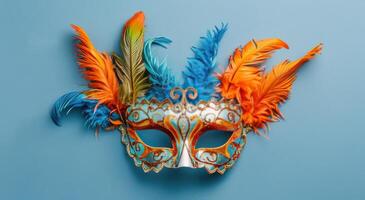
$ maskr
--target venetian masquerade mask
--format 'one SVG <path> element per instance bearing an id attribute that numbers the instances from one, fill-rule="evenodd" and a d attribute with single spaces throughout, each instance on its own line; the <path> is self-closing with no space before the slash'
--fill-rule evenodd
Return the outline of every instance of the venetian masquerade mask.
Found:
<path id="1" fill-rule="evenodd" d="M 163 167 L 174 168 L 181 167 L 206 168 L 209 173 L 217 172 L 222 174 L 234 164 L 246 142 L 246 134 L 251 133 L 259 134 L 266 130 L 268 123 L 283 118 L 278 106 L 287 100 L 291 88 L 296 76 L 297 71 L 303 63 L 311 59 L 322 50 L 322 44 L 318 45 L 308 52 L 305 56 L 294 61 L 285 60 L 268 72 L 263 69 L 262 65 L 272 54 L 276 50 L 283 48 L 288 48 L 287 44 L 279 39 L 252 40 L 241 48 L 237 48 L 229 59 L 228 65 L 222 73 L 213 74 L 216 67 L 215 57 L 218 51 L 218 45 L 227 29 L 226 24 L 207 32 L 206 36 L 202 37 L 197 47 L 192 47 L 193 57 L 188 59 L 188 63 L 183 73 L 183 83 L 178 83 L 165 62 L 161 62 L 152 53 L 152 46 L 166 47 L 171 41 L 167 38 L 161 37 L 144 40 L 144 16 L 142 12 L 138 12 L 126 23 L 123 29 L 120 43 L 121 53 L 102 53 L 95 49 L 85 31 L 80 27 L 71 25 L 76 32 L 78 59 L 78 63 L 85 78 L 88 82 L 89 89 L 81 92 L 70 92 L 59 98 L 54 105 L 51 114 L 52 120 L 60 126 L 60 118 L 63 112 L 68 112 L 75 108 L 79 108 L 85 116 L 87 123 L 91 128 L 109 130 L 117 129 L 121 132 L 122 141 L 128 153 L 133 159 L 136 165 L 140 167 L 146 172 L 151 171 L 159 172 Z M 209 130 L 228 131 L 232 133 L 227 141 L 221 146 L 205 148 L 197 147 L 197 140 Z M 161 131 L 170 138 L 171 147 L 154 147 L 145 143 L 138 132 L 147 129 L 155 129 Z"/>

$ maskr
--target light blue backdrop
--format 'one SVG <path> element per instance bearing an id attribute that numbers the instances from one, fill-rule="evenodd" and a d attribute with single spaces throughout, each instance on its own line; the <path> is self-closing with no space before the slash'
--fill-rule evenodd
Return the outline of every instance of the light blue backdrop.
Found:
<path id="1" fill-rule="evenodd" d="M 365 2 L 360 0 L 336 1 L 301 0 L 251 1 L 228 0 L 216 2 L 191 0 L 179 1 L 78 1 L 70 0 L 48 1 L 37 0 L 31 1 L 1 0 L 0 11 L 1 98 L 0 165 L 0 199 L 53 199 L 172 199 L 281 199 L 365 199 L 365 137 L 363 117 L 365 110 L 364 78 L 365 70 L 365 22 Z M 118 42 L 122 24 L 137 10 L 143 10 L 147 16 L 146 37 L 169 36 L 174 42 L 167 51 L 159 51 L 159 55 L 168 55 L 168 61 L 174 72 L 179 73 L 191 54 L 189 49 L 207 29 L 222 22 L 229 22 L 229 31 L 223 39 L 218 59 L 223 68 L 234 48 L 244 44 L 252 38 L 280 37 L 290 45 L 291 49 L 278 52 L 267 66 L 288 57 L 294 59 L 302 55 L 317 43 L 322 42 L 326 45 L 323 54 L 301 69 L 290 100 L 281 108 L 287 120 L 271 125 L 270 140 L 252 134 L 248 138 L 248 144 L 236 166 L 223 176 L 211 176 L 187 169 L 171 170 L 165 169 L 159 174 L 144 174 L 141 169 L 135 167 L 125 152 L 117 132 L 101 134 L 96 140 L 93 130 L 84 129 L 83 120 L 78 113 L 63 119 L 63 127 L 57 127 L 51 122 L 48 113 L 53 102 L 61 95 L 69 91 L 81 89 L 84 83 L 76 65 L 72 42 L 72 31 L 68 24 L 74 23 L 84 27 L 97 47 L 106 51 L 118 50 Z"/>

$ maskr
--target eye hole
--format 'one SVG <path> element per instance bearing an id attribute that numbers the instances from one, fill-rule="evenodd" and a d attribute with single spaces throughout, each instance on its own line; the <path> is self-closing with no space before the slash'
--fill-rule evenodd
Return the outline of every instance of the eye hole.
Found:
<path id="1" fill-rule="evenodd" d="M 228 141 L 232 134 L 232 133 L 233 132 L 229 131 L 210 130 L 202 134 L 198 140 L 196 146 L 196 148 L 213 148 L 218 147 L 224 144 Z"/>
<path id="2" fill-rule="evenodd" d="M 171 145 L 170 137 L 164 132 L 160 130 L 156 129 L 147 129 L 143 130 L 138 130 L 136 131 L 138 135 L 142 140 L 144 143 L 150 146 L 155 147 L 159 147 L 172 148 L 172 143 Z"/>

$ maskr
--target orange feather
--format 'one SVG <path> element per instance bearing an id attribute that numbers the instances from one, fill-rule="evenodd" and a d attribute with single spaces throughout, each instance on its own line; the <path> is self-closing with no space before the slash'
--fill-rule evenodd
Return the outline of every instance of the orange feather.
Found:
<path id="1" fill-rule="evenodd" d="M 262 72 L 261 64 L 271 57 L 272 53 L 276 50 L 283 48 L 288 48 L 287 44 L 279 39 L 275 38 L 270 39 L 266 39 L 258 41 L 253 40 L 247 43 L 242 49 L 238 48 L 235 50 L 234 54 L 230 57 L 228 66 L 226 70 L 222 74 L 218 74 L 218 78 L 221 82 L 217 89 L 223 97 L 230 99 L 235 97 L 238 90 L 252 90 L 257 87 L 260 82 L 261 78 Z"/>
<path id="2" fill-rule="evenodd" d="M 97 51 L 94 47 L 85 31 L 80 27 L 75 25 L 71 25 L 77 34 L 76 38 L 80 41 L 76 45 L 78 56 L 78 63 L 84 75 L 84 78 L 89 81 L 88 85 L 90 89 L 85 93 L 89 99 L 94 99 L 98 101 L 98 105 L 103 104 L 107 105 L 111 109 L 115 109 L 119 110 L 120 101 L 119 100 L 119 91 L 118 82 L 114 73 L 112 60 L 110 56 L 106 53 L 102 53 Z"/>
<path id="3" fill-rule="evenodd" d="M 286 60 L 276 66 L 268 73 L 263 75 L 258 88 L 248 93 L 243 90 L 237 91 L 237 98 L 243 109 L 242 119 L 245 124 L 253 128 L 257 134 L 259 129 L 266 127 L 268 122 L 278 121 L 277 120 L 283 117 L 278 106 L 288 99 L 293 83 L 296 78 L 296 73 L 302 64 L 311 59 L 322 51 L 322 44 L 319 44 L 311 50 L 303 57 L 293 62 Z"/>

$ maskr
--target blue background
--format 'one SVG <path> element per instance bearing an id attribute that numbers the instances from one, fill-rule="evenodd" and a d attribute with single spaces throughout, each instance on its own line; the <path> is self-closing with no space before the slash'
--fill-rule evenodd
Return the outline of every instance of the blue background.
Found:
<path id="1" fill-rule="evenodd" d="M 181 1 L 79 1 L 69 0 L 55 1 L 37 0 L 31 1 L 1 0 L 0 11 L 1 98 L 0 169 L 0 199 L 136 199 L 290 199 L 365 199 L 364 185 L 365 181 L 365 134 L 363 129 L 365 56 L 365 24 L 365 2 L 360 0 L 334 1 L 303 0 L 249 1 L 229 0 L 217 2 L 189 0 Z M 232 50 L 253 38 L 279 37 L 288 43 L 291 49 L 279 51 L 267 66 L 286 58 L 296 59 L 319 42 L 325 43 L 324 53 L 303 67 L 294 86 L 291 98 L 281 109 L 287 119 L 271 125 L 270 140 L 251 134 L 248 138 L 248 143 L 236 165 L 223 176 L 207 175 L 199 170 L 180 169 L 176 170 L 165 169 L 159 174 L 145 174 L 141 169 L 136 168 L 120 143 L 120 137 L 117 132 L 103 133 L 96 140 L 93 130 L 89 130 L 83 126 L 84 121 L 77 112 L 64 119 L 62 128 L 55 126 L 49 118 L 49 110 L 53 102 L 61 95 L 69 91 L 83 89 L 85 84 L 77 67 L 72 44 L 73 33 L 68 24 L 74 23 L 83 26 L 98 49 L 110 52 L 118 49 L 119 37 L 123 23 L 139 9 L 146 13 L 146 37 L 167 36 L 174 41 L 168 50 L 157 50 L 160 55 L 167 55 L 168 62 L 174 73 L 179 74 L 191 53 L 189 49 L 206 30 L 222 22 L 229 22 L 229 29 L 222 42 L 218 59 L 220 66 L 224 67 Z"/>

